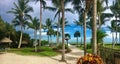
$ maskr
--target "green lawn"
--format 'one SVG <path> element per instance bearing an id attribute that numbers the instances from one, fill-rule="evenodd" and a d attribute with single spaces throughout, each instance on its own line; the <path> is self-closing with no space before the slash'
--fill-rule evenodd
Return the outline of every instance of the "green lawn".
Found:
<path id="1" fill-rule="evenodd" d="M 92 53 L 92 49 L 87 49 L 86 52 L 88 53 Z M 83 44 L 82 46 L 77 47 L 82 50 L 84 50 L 83 46 L 84 48 Z"/>
<path id="2" fill-rule="evenodd" d="M 12 48 L 9 50 L 7 51 L 9 52 L 18 54 L 23 55 L 27 55 L 40 56 L 57 56 L 55 55 L 60 54 L 52 50 L 52 48 L 48 47 L 40 47 L 39 50 L 41 51 L 37 52 L 34 52 L 34 48 L 19 48 L 21 49 Z"/>
<path id="3" fill-rule="evenodd" d="M 111 48 L 112 48 L 112 44 L 105 44 L 104 47 Z M 120 45 L 115 45 L 114 49 L 120 49 Z"/>

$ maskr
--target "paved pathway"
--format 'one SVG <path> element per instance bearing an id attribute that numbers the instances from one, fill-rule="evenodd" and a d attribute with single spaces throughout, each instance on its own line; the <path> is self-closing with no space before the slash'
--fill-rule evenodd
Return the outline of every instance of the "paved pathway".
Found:
<path id="1" fill-rule="evenodd" d="M 81 55 L 82 57 L 84 52 L 81 50 L 80 50 L 74 46 L 69 45 L 71 46 L 70 47 L 72 50 L 73 51 L 64 55 L 67 57 L 65 57 L 67 61 L 66 63 L 64 62 L 60 62 L 59 60 L 61 59 L 61 55 L 60 55 L 53 57 L 44 57 L 30 56 L 25 56 L 19 55 L 12 53 L 10 53 L 0 54 L 0 64 L 76 64 L 77 59 L 78 59 Z"/>

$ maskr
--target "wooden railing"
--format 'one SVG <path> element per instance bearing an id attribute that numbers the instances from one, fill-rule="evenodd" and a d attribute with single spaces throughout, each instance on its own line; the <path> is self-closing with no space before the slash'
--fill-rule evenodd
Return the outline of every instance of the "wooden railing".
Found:
<path id="1" fill-rule="evenodd" d="M 118 50 L 110 48 L 104 47 L 100 47 L 99 51 L 100 49 L 100 55 L 104 62 L 104 64 L 120 64 L 120 50 Z"/>

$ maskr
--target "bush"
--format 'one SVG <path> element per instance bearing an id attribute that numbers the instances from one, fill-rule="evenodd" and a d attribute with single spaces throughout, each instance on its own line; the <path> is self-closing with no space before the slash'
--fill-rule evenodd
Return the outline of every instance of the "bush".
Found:
<path id="1" fill-rule="evenodd" d="M 91 49 L 92 47 L 92 45 L 91 44 L 87 44 L 87 49 Z"/>
<path id="2" fill-rule="evenodd" d="M 53 48 L 53 50 L 58 51 L 56 52 L 61 52 L 62 48 L 62 44 L 59 44 L 59 45 Z M 67 53 L 71 51 L 71 50 L 65 43 L 65 52 Z"/>
<path id="3" fill-rule="evenodd" d="M 103 62 L 101 58 L 99 57 L 101 56 L 96 55 L 88 54 L 78 59 L 77 64 L 103 64 Z"/>
<path id="4" fill-rule="evenodd" d="M 44 40 L 40 41 L 42 42 L 41 45 L 44 46 L 49 44 L 48 41 Z"/>

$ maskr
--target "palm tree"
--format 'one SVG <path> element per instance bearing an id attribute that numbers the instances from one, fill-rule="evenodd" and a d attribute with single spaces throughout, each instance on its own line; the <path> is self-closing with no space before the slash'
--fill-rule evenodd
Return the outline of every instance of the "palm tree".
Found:
<path id="1" fill-rule="evenodd" d="M 75 22 L 74 22 L 76 25 L 81 27 L 80 32 L 81 30 L 81 43 L 82 45 L 82 40 L 83 36 L 82 38 L 83 30 L 83 25 L 84 19 L 83 21 L 83 16 L 82 13 L 80 17 L 79 15 L 79 20 L 75 20 Z"/>
<path id="2" fill-rule="evenodd" d="M 72 4 L 74 5 L 74 8 L 78 13 L 80 15 L 83 14 L 84 18 L 84 23 L 83 21 L 84 27 L 84 55 L 86 55 L 86 19 L 87 13 L 89 9 L 90 7 L 91 9 L 90 5 L 91 7 L 91 1 L 89 0 L 81 0 L 83 1 L 77 0 L 72 0 Z M 84 7 L 83 8 L 83 6 L 84 6 Z M 80 13 L 81 12 L 83 13 Z M 79 16 L 79 17 L 80 17 L 81 16 Z"/>
<path id="3" fill-rule="evenodd" d="M 77 45 L 78 48 L 78 37 L 80 37 L 80 33 L 81 32 L 77 31 L 74 33 L 74 37 L 76 37 Z"/>
<path id="4" fill-rule="evenodd" d="M 10 39 L 11 39 L 11 35 L 15 35 L 15 30 L 12 24 L 11 26 L 9 23 L 5 23 L 5 28 L 4 28 L 6 32 L 6 34 L 9 38 Z"/>
<path id="5" fill-rule="evenodd" d="M 64 61 L 65 61 L 65 49 L 64 38 L 65 38 L 64 31 L 65 22 L 64 19 L 64 0 L 61 0 L 61 6 L 62 18 L 62 55 L 61 60 Z"/>
<path id="6" fill-rule="evenodd" d="M 109 26 L 107 27 L 111 30 L 112 34 L 112 47 L 113 49 L 115 44 L 114 40 L 115 42 L 114 37 L 115 27 L 116 23 L 115 25 L 115 20 L 112 20 L 111 22 L 111 26 Z"/>
<path id="7" fill-rule="evenodd" d="M 35 48 L 35 52 L 37 52 L 37 46 L 36 48 L 37 44 L 37 31 L 39 28 L 39 22 L 38 21 L 40 20 L 35 17 L 33 18 L 31 18 L 31 22 L 28 22 L 28 28 L 34 29 L 34 37 L 35 39 L 34 44 Z"/>
<path id="8" fill-rule="evenodd" d="M 97 55 L 97 34 L 96 21 L 97 9 L 97 0 L 93 0 L 93 21 L 92 34 L 92 38 L 93 46 L 92 53 L 96 55 Z"/>
<path id="9" fill-rule="evenodd" d="M 48 41 L 50 36 L 50 39 L 49 46 L 53 45 L 52 44 L 52 34 L 53 36 L 55 31 L 51 28 L 49 28 L 47 32 L 48 37 Z"/>
<path id="10" fill-rule="evenodd" d="M 57 29 L 57 39 L 56 40 L 58 44 L 59 42 L 59 32 L 58 34 L 60 26 L 59 22 L 61 19 L 60 20 L 61 16 L 62 9 L 61 5 L 61 1 L 59 0 L 52 0 L 53 6 L 53 7 L 48 6 L 48 8 L 46 5 L 45 9 L 47 9 L 51 11 L 56 11 L 54 18 L 55 19 L 58 15 L 58 22 L 56 23 L 57 27 L 56 25 Z M 66 8 L 64 10 L 65 12 L 69 12 L 73 13 L 73 10 L 69 9 L 71 8 L 67 8 L 63 7 Z M 70 0 L 65 0 L 64 2 L 65 6 L 66 6 L 69 1 Z"/>
<path id="11" fill-rule="evenodd" d="M 40 1 L 40 37 L 39 42 L 39 46 L 41 46 L 41 42 L 42 36 L 41 37 L 42 29 L 42 8 L 44 8 L 46 4 L 45 0 L 36 0 L 34 1 L 38 1 L 36 2 Z"/>
<path id="12" fill-rule="evenodd" d="M 71 39 L 70 34 L 66 33 L 68 34 L 65 34 L 65 39 L 67 43 L 67 48 L 68 46 L 68 40 Z"/>
<path id="13" fill-rule="evenodd" d="M 23 26 L 24 28 L 26 23 L 27 25 L 27 21 L 31 16 L 27 13 L 32 12 L 33 12 L 33 8 L 29 6 L 28 7 L 29 0 L 18 0 L 18 6 L 15 2 L 14 5 L 16 7 L 11 9 L 13 10 L 7 12 L 9 13 L 13 13 L 15 15 L 15 19 L 13 20 L 13 24 L 16 26 L 20 25 L 21 33 L 21 34 L 18 47 L 19 49 L 21 46 L 22 38 Z"/>
<path id="14" fill-rule="evenodd" d="M 47 20 L 46 18 L 46 22 L 44 26 L 44 28 L 45 26 L 47 30 L 48 29 L 47 33 L 48 37 L 48 44 L 49 42 L 49 33 L 50 35 L 49 31 L 51 31 L 52 27 L 52 19 L 51 21 L 49 17 Z"/>

